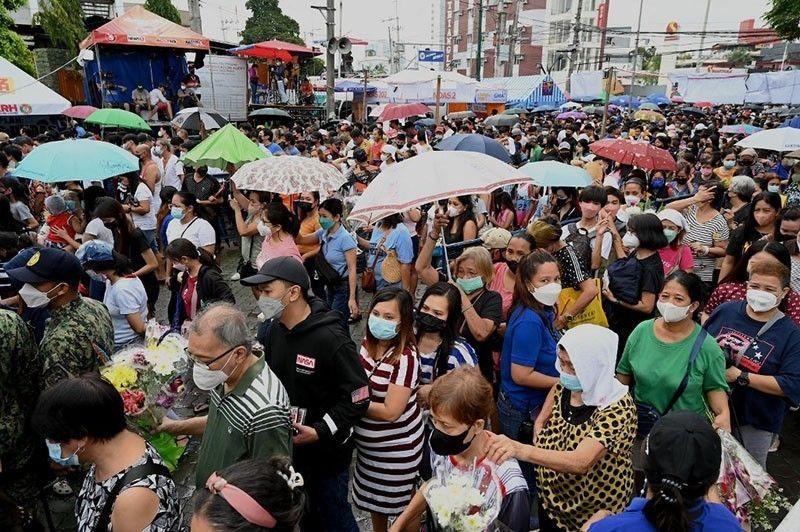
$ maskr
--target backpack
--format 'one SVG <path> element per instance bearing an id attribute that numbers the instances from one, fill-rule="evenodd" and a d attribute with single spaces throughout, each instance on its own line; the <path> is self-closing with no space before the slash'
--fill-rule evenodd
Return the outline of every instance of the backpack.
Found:
<path id="1" fill-rule="evenodd" d="M 618 259 L 612 263 L 608 265 L 607 271 L 609 279 L 609 288 L 615 297 L 620 301 L 633 305 L 639 302 L 641 295 L 640 285 L 642 276 L 642 270 L 641 265 L 634 252 L 630 256 Z"/>
<path id="2" fill-rule="evenodd" d="M 576 222 L 567 225 L 568 235 L 564 241 L 571 246 L 579 260 L 581 261 L 587 273 L 591 273 L 591 265 L 592 251 L 591 240 L 586 229 L 578 228 Z"/>

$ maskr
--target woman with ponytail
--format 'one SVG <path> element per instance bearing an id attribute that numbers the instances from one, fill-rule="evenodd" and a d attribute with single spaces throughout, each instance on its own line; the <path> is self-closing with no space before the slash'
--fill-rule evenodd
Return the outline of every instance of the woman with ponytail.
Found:
<path id="1" fill-rule="evenodd" d="M 732 513 L 724 506 L 717 502 L 715 485 L 719 476 L 721 451 L 721 439 L 707 420 L 697 413 L 686 411 L 670 412 L 656 422 L 648 437 L 644 450 L 645 472 L 648 486 L 646 498 L 635 498 L 623 512 L 610 517 L 608 512 L 599 512 L 585 524 L 582 530 L 593 532 L 696 532 L 704 531 L 725 532 L 742 531 L 741 527 Z"/>

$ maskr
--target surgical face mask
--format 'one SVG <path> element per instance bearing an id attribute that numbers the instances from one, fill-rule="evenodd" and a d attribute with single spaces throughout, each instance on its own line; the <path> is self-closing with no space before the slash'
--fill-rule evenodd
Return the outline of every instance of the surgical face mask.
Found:
<path id="1" fill-rule="evenodd" d="M 639 239 L 635 234 L 628 232 L 623 236 L 622 241 L 623 246 L 629 249 L 635 249 L 639 247 L 640 243 Z"/>
<path id="2" fill-rule="evenodd" d="M 624 198 L 626 205 L 631 206 L 635 206 L 640 202 L 640 198 L 638 196 L 634 195 L 625 195 Z"/>
<path id="3" fill-rule="evenodd" d="M 741 158 L 740 160 L 740 164 L 744 166 L 749 166 L 753 164 L 753 160 L 749 158 Z"/>
<path id="4" fill-rule="evenodd" d="M 197 363 L 194 364 L 193 369 L 193 379 L 198 388 L 205 391 L 209 391 L 226 382 L 230 376 L 223 371 L 231 359 L 230 354 L 228 359 L 222 367 L 218 370 L 212 370 L 204 365 Z M 234 367 L 234 372 L 236 368 Z"/>
<path id="5" fill-rule="evenodd" d="M 778 305 L 778 300 L 777 296 L 765 291 L 754 289 L 748 289 L 746 293 L 746 299 L 749 306 L 756 312 L 766 312 L 774 308 Z"/>
<path id="6" fill-rule="evenodd" d="M 461 208 L 454 205 L 449 205 L 448 210 L 448 215 L 451 219 L 452 218 L 459 216 L 461 213 Z"/>
<path id="7" fill-rule="evenodd" d="M 672 229 L 663 229 L 663 233 L 664 235 L 667 239 L 669 243 L 672 243 L 678 235 L 678 231 L 676 231 Z"/>
<path id="8" fill-rule="evenodd" d="M 368 321 L 368 326 L 371 333 L 377 340 L 387 341 L 395 338 L 398 333 L 398 323 L 390 320 L 387 320 L 373 314 L 370 314 Z"/>
<path id="9" fill-rule="evenodd" d="M 170 213 L 173 219 L 181 220 L 184 216 L 184 211 L 179 207 L 174 207 L 174 206 L 170 209 Z"/>
<path id="10" fill-rule="evenodd" d="M 154 148 L 153 153 L 156 157 L 158 157 L 162 156 L 163 152 L 164 151 L 160 148 Z"/>
<path id="11" fill-rule="evenodd" d="M 258 298 L 257 303 L 260 310 L 266 320 L 273 319 L 279 319 L 286 306 L 283 302 L 283 298 L 277 299 L 263 295 Z"/>
<path id="12" fill-rule="evenodd" d="M 658 178 L 660 179 L 655 179 L 651 181 L 651 187 L 655 189 L 659 189 L 663 187 L 665 182 L 663 178 Z"/>
<path id="13" fill-rule="evenodd" d="M 701 168 L 700 172 L 703 177 L 708 177 L 712 174 L 713 170 L 710 168 Z"/>
<path id="14" fill-rule="evenodd" d="M 534 298 L 543 305 L 547 306 L 551 306 L 555 305 L 562 290 L 562 285 L 559 283 L 548 283 L 548 284 L 529 290 Z"/>
<path id="15" fill-rule="evenodd" d="M 269 225 L 262 221 L 257 222 L 257 228 L 258 232 L 262 237 L 266 238 L 270 238 L 271 236 L 271 229 Z"/>
<path id="16" fill-rule="evenodd" d="M 512 273 L 516 273 L 517 268 L 519 263 L 517 262 L 519 261 L 514 261 L 506 259 L 505 262 L 508 268 Z"/>
<path id="17" fill-rule="evenodd" d="M 581 212 L 582 217 L 587 219 L 591 219 L 595 218 L 598 214 L 601 208 L 598 204 L 591 202 L 580 202 L 579 204 Z"/>
<path id="18" fill-rule="evenodd" d="M 184 272 L 188 270 L 187 266 L 182 263 L 178 262 L 174 262 L 172 266 L 173 269 L 180 272 Z"/>
<path id="19" fill-rule="evenodd" d="M 433 426 L 430 441 L 431 448 L 437 455 L 444 456 L 448 456 L 459 455 L 469 448 L 475 436 L 466 443 L 465 440 L 471 428 L 470 426 L 462 433 L 455 435 L 450 435 L 441 431 Z"/>
<path id="20" fill-rule="evenodd" d="M 576 392 L 582 392 L 582 386 L 576 375 L 572 375 L 561 372 L 559 379 L 562 385 L 568 390 Z"/>
<path id="21" fill-rule="evenodd" d="M 476 276 L 477 277 L 465 278 L 460 278 L 456 279 L 456 282 L 466 294 L 470 294 L 475 292 L 479 290 L 484 286 L 482 277 Z"/>
<path id="22" fill-rule="evenodd" d="M 728 160 L 724 160 L 723 163 L 724 168 L 729 169 L 731 169 L 735 167 L 736 163 L 735 161 Z"/>
<path id="23" fill-rule="evenodd" d="M 436 333 L 441 332 L 446 328 L 446 321 L 431 314 L 423 312 L 418 312 L 415 319 L 419 332 L 432 332 Z"/>
<path id="24" fill-rule="evenodd" d="M 40 308 L 45 307 L 50 304 L 51 298 L 47 295 L 51 292 L 57 289 L 60 284 L 44 294 L 33 286 L 27 283 L 25 283 L 19 292 L 19 295 L 23 300 L 28 308 Z"/>
<path id="25" fill-rule="evenodd" d="M 769 184 L 767 187 L 768 192 L 773 193 L 780 193 L 780 185 L 778 184 Z"/>
<path id="26" fill-rule="evenodd" d="M 659 300 L 656 304 L 656 307 L 666 323 L 674 323 L 679 322 L 686 318 L 689 313 L 689 306 L 682 307 L 669 302 L 663 302 Z"/>
<path id="27" fill-rule="evenodd" d="M 65 203 L 66 209 L 69 211 L 75 211 L 76 207 L 76 202 L 73 200 L 66 200 Z"/>
<path id="28" fill-rule="evenodd" d="M 71 467 L 80 465 L 77 455 L 78 451 L 82 449 L 80 448 L 71 455 L 66 458 L 62 458 L 62 454 L 61 445 L 57 443 L 45 440 L 46 445 L 48 449 L 48 454 L 50 459 L 57 464 L 63 467 Z"/>
<path id="29" fill-rule="evenodd" d="M 334 224 L 335 223 L 333 219 L 327 217 L 321 216 L 320 215 L 319 220 L 320 226 L 326 231 L 331 228 Z"/>

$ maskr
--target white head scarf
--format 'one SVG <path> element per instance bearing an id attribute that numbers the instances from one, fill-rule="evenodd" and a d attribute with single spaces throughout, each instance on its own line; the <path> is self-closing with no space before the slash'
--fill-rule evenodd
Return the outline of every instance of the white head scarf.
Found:
<path id="1" fill-rule="evenodd" d="M 619 382 L 615 377 L 616 358 L 619 335 L 607 328 L 591 324 L 583 324 L 568 330 L 560 340 L 558 345 L 564 348 L 569 356 L 582 389 L 582 399 L 586 405 L 595 406 L 602 410 L 622 398 L 628 391 L 628 387 Z M 556 370 L 562 371 L 559 359 L 556 359 Z"/>

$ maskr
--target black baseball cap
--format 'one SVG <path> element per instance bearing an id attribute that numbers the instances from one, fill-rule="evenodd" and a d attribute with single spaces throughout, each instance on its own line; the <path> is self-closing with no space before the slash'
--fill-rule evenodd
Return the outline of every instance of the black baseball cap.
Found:
<path id="1" fill-rule="evenodd" d="M 718 478 L 722 456 L 721 439 L 709 422 L 697 413 L 688 411 L 671 412 L 658 420 L 653 426 L 646 443 L 646 462 L 645 469 L 648 479 L 658 482 L 665 477 L 675 479 L 689 486 L 711 484 Z"/>
<path id="2" fill-rule="evenodd" d="M 267 261 L 259 270 L 257 274 L 240 280 L 241 284 L 245 286 L 254 286 L 267 283 L 276 280 L 282 280 L 301 287 L 304 290 L 308 290 L 310 283 L 309 277 L 304 265 L 299 261 L 292 257 L 285 256 L 275 258 Z"/>
<path id="3" fill-rule="evenodd" d="M 74 284 L 80 281 L 83 271 L 80 261 L 72 254 L 57 248 L 42 248 L 31 255 L 24 266 L 7 270 L 8 276 L 13 280 L 25 283 L 35 284 L 50 281 Z"/>

